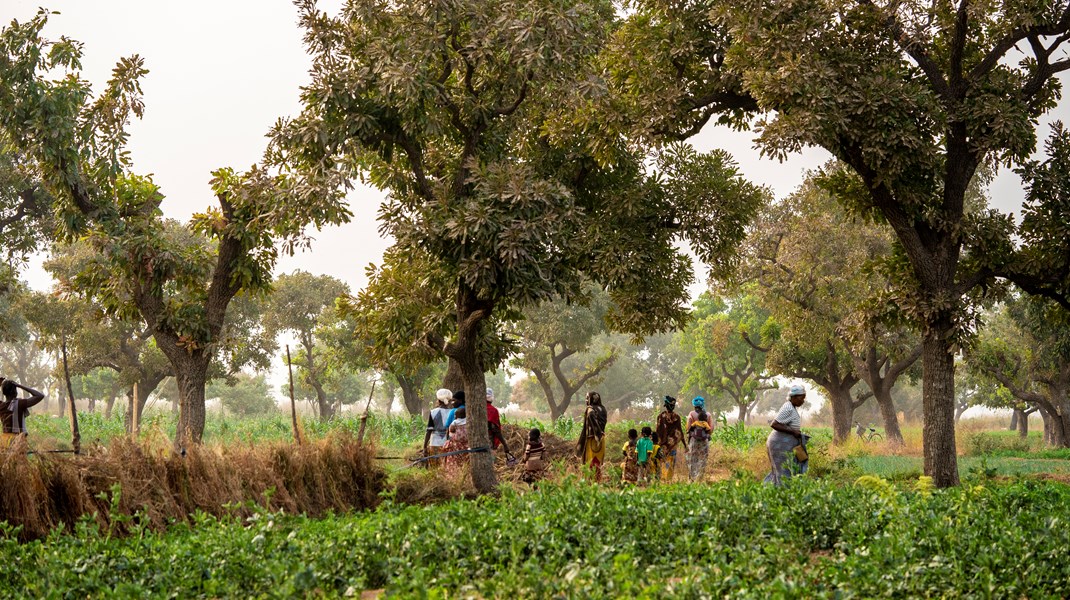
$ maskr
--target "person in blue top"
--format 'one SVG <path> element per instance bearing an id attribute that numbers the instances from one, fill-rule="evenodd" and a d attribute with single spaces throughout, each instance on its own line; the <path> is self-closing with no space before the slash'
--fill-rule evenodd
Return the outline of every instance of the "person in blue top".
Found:
<path id="1" fill-rule="evenodd" d="M 637 442 L 636 446 L 637 460 L 639 475 L 639 481 L 641 484 L 649 482 L 650 478 L 649 468 L 653 450 L 652 429 L 648 426 L 642 427 L 642 436 Z"/>
<path id="2" fill-rule="evenodd" d="M 465 394 L 463 390 L 458 390 L 453 392 L 453 401 L 452 408 L 449 412 L 445 425 L 446 428 L 448 429 L 455 419 L 457 411 L 465 406 Z"/>

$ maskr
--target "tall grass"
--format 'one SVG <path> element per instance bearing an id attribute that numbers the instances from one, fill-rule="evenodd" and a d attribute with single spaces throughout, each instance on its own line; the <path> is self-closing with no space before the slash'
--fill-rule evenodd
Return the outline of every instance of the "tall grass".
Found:
<path id="1" fill-rule="evenodd" d="M 123 531 L 134 513 L 151 528 L 162 529 L 167 523 L 187 521 L 197 512 L 220 515 L 230 512 L 247 513 L 249 503 L 261 504 L 272 509 L 315 516 L 328 512 L 374 507 L 385 482 L 385 472 L 374 463 L 374 446 L 358 444 L 352 436 L 342 433 L 301 446 L 274 443 L 240 446 L 191 447 L 183 456 L 172 452 L 166 439 L 140 444 L 119 436 L 106 446 L 96 446 L 83 455 L 30 454 L 23 439 L 0 455 L 0 520 L 19 527 L 22 539 L 41 537 L 57 526 L 72 527 L 84 517 L 96 521 L 103 529 Z"/>

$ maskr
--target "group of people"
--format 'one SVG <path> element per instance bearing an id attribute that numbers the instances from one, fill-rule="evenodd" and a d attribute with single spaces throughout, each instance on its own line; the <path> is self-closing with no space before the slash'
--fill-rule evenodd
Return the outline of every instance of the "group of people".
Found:
<path id="1" fill-rule="evenodd" d="M 27 434 L 26 419 L 30 409 L 39 403 L 45 398 L 44 394 L 34 389 L 21 385 L 10 379 L 0 377 L 0 391 L 3 397 L 0 401 L 0 422 L 2 422 L 2 433 L 0 433 L 0 447 L 9 447 L 17 436 Z M 18 394 L 20 389 L 30 395 L 21 399 Z"/>
<path id="2" fill-rule="evenodd" d="M 488 429 L 491 444 L 490 448 L 473 450 L 469 449 L 468 420 L 464 390 L 452 391 L 440 388 L 436 393 L 436 407 L 431 410 L 428 419 L 423 449 L 425 457 L 429 457 L 432 465 L 442 464 L 451 467 L 457 467 L 467 462 L 468 453 L 472 451 L 494 451 L 501 447 L 507 457 L 512 457 L 502 429 L 499 410 L 493 405 L 494 393 L 491 388 L 487 388 L 485 398 Z"/>
<path id="3" fill-rule="evenodd" d="M 622 481 L 626 483 L 648 484 L 655 481 L 668 482 L 673 481 L 678 453 L 681 446 L 686 453 L 689 481 L 699 480 L 703 477 L 708 457 L 712 428 L 709 415 L 704 409 L 704 400 L 700 395 L 692 400 L 693 410 L 689 413 L 685 430 L 680 417 L 675 411 L 677 400 L 671 396 L 664 396 L 664 409 L 658 416 L 655 430 L 648 426 L 642 427 L 641 433 L 634 429 L 628 431 L 628 440 L 622 448 Z"/>
<path id="4" fill-rule="evenodd" d="M 686 424 L 676 412 L 677 398 L 666 395 L 654 428 L 647 426 L 628 430 L 628 440 L 621 449 L 621 469 L 623 482 L 643 485 L 658 481 L 666 483 L 673 481 L 678 457 L 682 450 L 686 455 L 688 476 L 691 481 L 701 480 L 706 470 L 713 425 L 703 397 L 697 395 L 692 401 L 692 410 L 687 416 Z M 493 405 L 494 392 L 487 387 L 485 400 L 491 448 L 470 450 L 464 392 L 439 389 L 436 395 L 437 406 L 429 414 L 424 443 L 424 454 L 432 464 L 460 465 L 466 462 L 468 451 L 492 451 L 503 446 L 506 456 L 512 458 L 502 430 L 499 410 Z M 771 469 L 764 481 L 779 486 L 794 474 L 805 473 L 808 466 L 807 435 L 803 434 L 798 409 L 806 400 L 806 389 L 800 385 L 791 385 L 787 400 L 770 423 L 771 431 L 765 441 Z M 585 396 L 586 406 L 576 452 L 596 481 L 601 481 L 603 466 L 606 460 L 606 429 L 609 417 L 598 392 L 590 391 Z M 540 478 L 547 464 L 540 430 L 536 428 L 529 432 L 523 455 L 522 479 L 532 484 Z M 3 394 L 8 395 L 6 383 Z"/>
<path id="5" fill-rule="evenodd" d="M 664 410 L 658 415 L 655 429 L 645 425 L 640 431 L 631 428 L 628 433 L 628 440 L 622 448 L 622 480 L 627 483 L 645 484 L 655 481 L 672 482 L 675 474 L 677 457 L 681 448 L 686 452 L 689 480 L 694 481 L 703 478 L 709 454 L 709 445 L 714 426 L 705 408 L 705 400 L 699 395 L 692 400 L 693 409 L 688 415 L 685 428 L 676 410 L 677 400 L 671 396 L 664 396 Z M 771 468 L 765 482 L 780 486 L 794 474 L 806 472 L 808 465 L 807 443 L 810 438 L 801 431 L 801 417 L 797 409 L 805 402 L 806 392 L 802 385 L 791 385 L 789 397 L 770 424 L 772 430 L 767 438 L 766 446 Z M 584 464 L 593 474 L 596 481 L 601 481 L 602 467 L 605 461 L 605 432 L 608 416 L 598 392 L 587 392 L 585 413 L 577 451 Z"/>

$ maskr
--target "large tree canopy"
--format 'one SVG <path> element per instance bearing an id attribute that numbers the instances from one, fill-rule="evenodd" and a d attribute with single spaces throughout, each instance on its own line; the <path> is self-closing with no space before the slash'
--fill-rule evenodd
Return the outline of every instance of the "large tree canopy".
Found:
<path id="1" fill-rule="evenodd" d="M 49 14 L 45 10 L 26 23 L 13 22 L 0 33 L 0 135 L 21 153 L 27 179 L 39 179 L 67 236 L 83 236 L 99 254 L 74 280 L 77 291 L 97 298 L 106 310 L 121 317 L 142 319 L 172 365 L 182 399 L 176 445 L 200 442 L 204 427 L 204 388 L 211 362 L 221 344 L 228 305 L 240 291 L 254 293 L 267 287 L 278 252 L 277 242 L 288 250 L 304 239 L 304 227 L 342 221 L 349 213 L 331 197 L 323 198 L 257 166 L 242 173 L 227 168 L 214 171 L 211 183 L 219 206 L 197 215 L 187 224 L 167 223 L 160 214 L 161 194 L 150 178 L 134 174 L 126 147 L 128 121 L 143 114 L 140 81 L 147 73 L 141 57 L 120 59 L 109 82 L 97 96 L 80 74 L 81 45 L 64 37 L 54 42 L 41 36 Z"/>
<path id="2" fill-rule="evenodd" d="M 402 1 L 389 4 L 359 0 L 347 1 L 338 17 L 323 15 L 311 0 L 300 3 L 306 40 L 313 58 L 312 81 L 302 92 L 303 114 L 278 126 L 274 138 L 275 158 L 303 182 L 329 196 L 342 194 L 351 180 L 362 178 L 390 192 L 380 212 L 381 230 L 396 240 L 392 256 L 428 268 L 406 278 L 437 282 L 435 295 L 446 298 L 452 310 L 448 333 L 409 322 L 392 330 L 412 334 L 411 341 L 448 356 L 460 370 L 467 394 L 481 398 L 484 384 L 483 344 L 495 315 L 556 296 L 575 297 L 585 276 L 608 288 L 617 309 L 609 317 L 614 326 L 640 334 L 681 323 L 686 313 L 682 300 L 692 275 L 689 259 L 674 244 L 687 239 L 710 264 L 726 264 L 747 220 L 763 198 L 762 191 L 743 182 L 724 153 L 701 156 L 684 147 L 674 147 L 656 157 L 657 176 L 646 171 L 644 158 L 617 140 L 594 156 L 582 135 L 553 125 L 586 95 L 600 93 L 592 61 L 614 25 L 614 9 L 609 1 L 519 0 Z M 472 475 L 479 490 L 490 490 L 495 484 L 490 455 L 475 454 Z M 472 403 L 469 436 L 473 448 L 487 445 L 484 406 Z M 402 275 L 399 262 L 384 273 Z M 399 288 L 381 281 L 382 289 Z"/>
<path id="3" fill-rule="evenodd" d="M 1066 270 L 1043 268 L 1030 249 L 1046 255 L 1052 248 L 1040 242 L 1054 237 L 1028 235 L 1028 225 L 1016 244 L 1014 219 L 995 210 L 967 211 L 967 191 L 978 171 L 993 163 L 1022 163 L 1034 151 L 1038 118 L 1054 106 L 1061 90 L 1056 74 L 1070 67 L 1061 50 L 1070 38 L 1070 3 L 1063 1 L 1032 2 L 789 0 L 783 2 L 698 0 L 681 3 L 649 0 L 637 3 L 620 47 L 636 44 L 625 56 L 654 52 L 672 59 L 645 63 L 618 60 L 620 106 L 634 106 L 650 85 L 674 73 L 681 91 L 674 105 L 659 112 L 683 111 L 692 118 L 679 120 L 665 135 L 676 138 L 690 135 L 706 115 L 753 109 L 762 151 L 780 157 L 808 146 L 821 146 L 852 169 L 834 185 L 838 198 L 854 211 L 887 223 L 894 230 L 901 259 L 898 301 L 923 333 L 925 470 L 941 487 L 958 483 L 954 429 L 954 351 L 971 336 L 976 318 L 974 299 L 990 290 L 996 278 L 1009 278 L 1030 292 L 1050 294 L 1066 304 Z M 1051 216 L 1067 222 L 1064 206 L 1048 196 L 1039 229 L 1051 232 Z M 755 102 L 746 108 L 716 92 L 718 85 Z"/>

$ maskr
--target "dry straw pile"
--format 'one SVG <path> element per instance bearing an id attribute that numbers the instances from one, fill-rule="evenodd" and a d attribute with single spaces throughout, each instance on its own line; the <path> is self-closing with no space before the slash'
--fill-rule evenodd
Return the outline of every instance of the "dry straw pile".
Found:
<path id="1" fill-rule="evenodd" d="M 319 516 L 329 511 L 339 512 L 374 507 L 386 482 L 385 472 L 374 464 L 375 447 L 360 444 L 350 435 L 339 435 L 301 446 L 282 444 L 261 444 L 237 447 L 198 447 L 183 456 L 173 453 L 166 442 L 139 444 L 122 438 L 105 447 L 95 447 L 83 455 L 29 454 L 24 440 L 0 454 L 0 520 L 21 527 L 21 539 L 40 538 L 59 525 L 70 527 L 87 514 L 104 528 L 121 533 L 132 515 L 138 514 L 154 529 L 161 529 L 171 522 L 187 521 L 198 511 L 216 515 L 251 512 L 250 502 L 276 510 Z"/>

